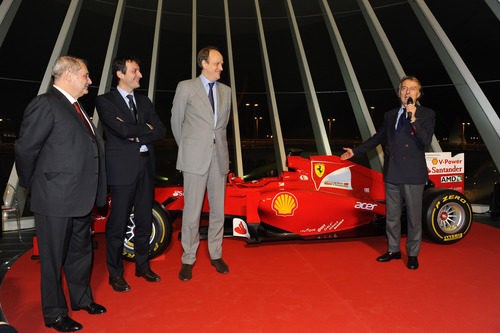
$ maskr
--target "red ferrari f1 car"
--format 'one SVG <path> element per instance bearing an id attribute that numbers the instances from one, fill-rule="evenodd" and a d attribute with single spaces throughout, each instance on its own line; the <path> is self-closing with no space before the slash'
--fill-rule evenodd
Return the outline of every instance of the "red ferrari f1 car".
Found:
<path id="1" fill-rule="evenodd" d="M 338 156 L 312 156 L 307 159 L 297 156 L 288 156 L 287 161 L 289 170 L 283 172 L 278 176 L 247 182 L 230 174 L 226 189 L 225 213 L 228 233 L 237 236 L 246 237 L 249 243 L 268 241 L 300 239 L 331 239 L 358 236 L 365 234 L 383 233 L 385 216 L 385 195 L 382 174 L 352 162 L 340 160 Z M 461 192 L 443 188 L 429 187 L 424 191 L 423 214 L 423 224 L 429 238 L 438 243 L 449 244 L 464 238 L 470 229 L 472 220 L 471 204 Z M 163 252 L 171 240 L 173 216 L 183 210 L 183 188 L 179 186 L 169 186 L 155 188 L 155 201 L 153 211 L 153 229 L 150 240 L 150 256 L 155 257 Z M 133 244 L 134 216 L 131 214 L 124 242 L 124 257 L 134 260 Z M 107 217 L 94 215 L 94 228 L 96 232 L 103 231 Z M 209 206 L 206 199 L 201 214 L 208 214 Z"/>

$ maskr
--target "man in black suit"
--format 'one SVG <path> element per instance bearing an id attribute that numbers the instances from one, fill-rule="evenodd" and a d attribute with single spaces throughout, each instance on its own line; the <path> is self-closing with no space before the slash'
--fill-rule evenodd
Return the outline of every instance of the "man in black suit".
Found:
<path id="1" fill-rule="evenodd" d="M 72 310 L 84 310 L 91 314 L 100 314 L 107 311 L 104 307 L 94 303 L 90 285 L 90 275 L 92 259 L 92 249 L 90 233 L 91 219 L 91 211 L 94 203 L 102 207 L 106 202 L 106 182 L 104 160 L 104 142 L 76 100 L 88 92 L 88 86 L 91 82 L 86 64 L 81 59 L 65 56 L 58 59 L 53 68 L 54 85 L 46 93 L 36 97 L 25 110 L 19 138 L 15 146 L 17 171 L 20 185 L 29 189 L 31 193 L 31 206 L 35 219 L 41 267 L 41 282 L 42 308 L 45 324 L 59 331 L 68 332 L 80 330 L 83 326 L 68 317 L 68 310 L 61 283 L 61 270 L 64 269 Z"/>
<path id="2" fill-rule="evenodd" d="M 401 79 L 398 93 L 401 103 L 401 107 L 385 112 L 383 125 L 372 137 L 359 146 L 353 149 L 345 148 L 346 152 L 340 156 L 342 160 L 348 159 L 357 154 L 366 153 L 381 143 L 384 148 L 384 168 L 383 172 L 386 191 L 386 232 L 388 240 L 388 251 L 377 259 L 380 263 L 401 258 L 400 246 L 402 202 L 404 198 L 406 204 L 408 231 L 406 246 L 408 257 L 407 268 L 412 269 L 418 269 L 418 255 L 420 248 L 422 233 L 422 199 L 424 187 L 428 179 L 428 175 L 425 158 L 425 147 L 430 144 L 433 135 L 435 122 L 435 114 L 433 110 L 419 105 L 418 101 L 422 93 L 422 88 L 419 80 L 412 76 L 406 76 Z"/>
<path id="3" fill-rule="evenodd" d="M 131 57 L 121 57 L 114 60 L 113 70 L 118 80 L 117 89 L 96 98 L 96 105 L 99 116 L 104 126 L 104 131 L 107 142 L 106 147 L 106 166 L 111 195 L 111 211 L 106 227 L 107 257 L 107 263 L 109 274 L 109 282 L 114 290 L 118 292 L 125 292 L 131 289 L 123 276 L 124 269 L 122 260 L 123 240 L 128 219 L 133 206 L 135 220 L 134 241 L 136 276 L 145 278 L 148 282 L 155 282 L 160 281 L 160 277 L 151 270 L 148 259 L 149 241 L 152 229 L 152 206 L 154 198 L 154 150 L 151 142 L 164 138 L 166 130 L 155 112 L 152 102 L 145 96 L 134 94 L 134 90 L 140 86 L 139 82 L 142 77 L 138 60 Z"/>

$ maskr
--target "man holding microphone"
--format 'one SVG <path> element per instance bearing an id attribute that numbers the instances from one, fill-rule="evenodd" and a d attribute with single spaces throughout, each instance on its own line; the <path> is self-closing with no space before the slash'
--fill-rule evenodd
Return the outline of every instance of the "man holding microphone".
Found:
<path id="1" fill-rule="evenodd" d="M 413 76 L 406 76 L 401 79 L 398 92 L 401 106 L 385 113 L 383 124 L 372 137 L 356 148 L 344 148 L 345 152 L 340 156 L 343 161 L 357 154 L 365 153 L 375 148 L 378 144 L 382 144 L 384 149 L 384 163 L 383 174 L 386 191 L 386 232 L 388 240 L 388 249 L 386 253 L 376 259 L 380 262 L 385 262 L 395 259 L 401 259 L 400 245 L 401 231 L 401 215 L 403 199 L 406 204 L 408 231 L 406 246 L 408 257 L 407 268 L 412 269 L 418 269 L 418 258 L 422 234 L 422 224 L 421 219 L 423 190 L 428 178 L 425 156 L 425 147 L 430 144 L 433 135 L 435 122 L 435 113 L 431 109 L 421 106 L 418 100 L 422 94 L 422 88 L 419 80 Z"/>

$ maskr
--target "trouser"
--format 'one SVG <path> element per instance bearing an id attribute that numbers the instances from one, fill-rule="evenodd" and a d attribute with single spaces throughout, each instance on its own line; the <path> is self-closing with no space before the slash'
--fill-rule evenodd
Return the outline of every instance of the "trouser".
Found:
<path id="1" fill-rule="evenodd" d="M 92 248 L 90 232 L 91 219 L 90 214 L 80 217 L 56 217 L 40 215 L 35 213 L 36 231 L 40 256 L 42 309 L 45 324 L 51 324 L 60 316 L 66 316 L 68 312 L 66 301 L 61 283 L 61 273 L 64 269 L 64 272 L 69 292 L 69 296 L 72 308 L 78 308 L 88 306 L 93 300 L 90 285 L 90 276 L 92 261 Z"/>
<path id="2" fill-rule="evenodd" d="M 211 162 L 207 173 L 200 175 L 183 172 L 184 186 L 184 205 L 182 221 L 182 244 L 183 248 L 182 263 L 187 264 L 193 264 L 196 260 L 196 254 L 199 244 L 199 230 L 200 216 L 206 190 L 210 209 L 209 217 L 208 240 L 208 247 L 211 259 L 218 259 L 222 257 L 222 244 L 224 224 L 224 205 L 226 174 L 221 171 L 217 158 L 216 149 L 214 149 L 212 155 Z"/>
<path id="3" fill-rule="evenodd" d="M 385 183 L 386 195 L 386 232 L 388 240 L 388 252 L 400 252 L 401 224 L 401 214 L 403 199 L 406 204 L 407 219 L 408 227 L 406 246 L 408 256 L 418 256 L 422 237 L 422 204 L 424 184 L 397 184 Z"/>
<path id="4" fill-rule="evenodd" d="M 135 226 L 134 231 L 134 249 L 136 270 L 144 270 L 149 268 L 149 263 L 148 259 L 149 251 L 149 241 L 152 230 L 152 208 L 154 197 L 154 186 L 153 182 L 154 176 L 152 172 L 150 157 L 144 157 L 142 160 L 143 165 L 134 182 L 128 185 L 110 185 L 111 197 L 111 210 L 110 215 L 106 224 L 106 240 L 107 264 L 110 278 L 121 277 L 124 271 L 122 259 L 123 245 L 125 233 L 130 214 L 133 206 Z"/>

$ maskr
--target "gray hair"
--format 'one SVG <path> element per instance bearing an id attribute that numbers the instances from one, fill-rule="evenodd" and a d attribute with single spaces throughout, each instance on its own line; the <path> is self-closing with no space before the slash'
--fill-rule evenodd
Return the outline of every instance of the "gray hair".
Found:
<path id="1" fill-rule="evenodd" d="M 68 70 L 74 73 L 78 72 L 81 68 L 81 64 L 85 64 L 85 61 L 81 59 L 75 57 L 67 56 L 60 56 L 56 61 L 53 67 L 52 71 L 52 75 L 54 79 L 58 79 Z"/>

